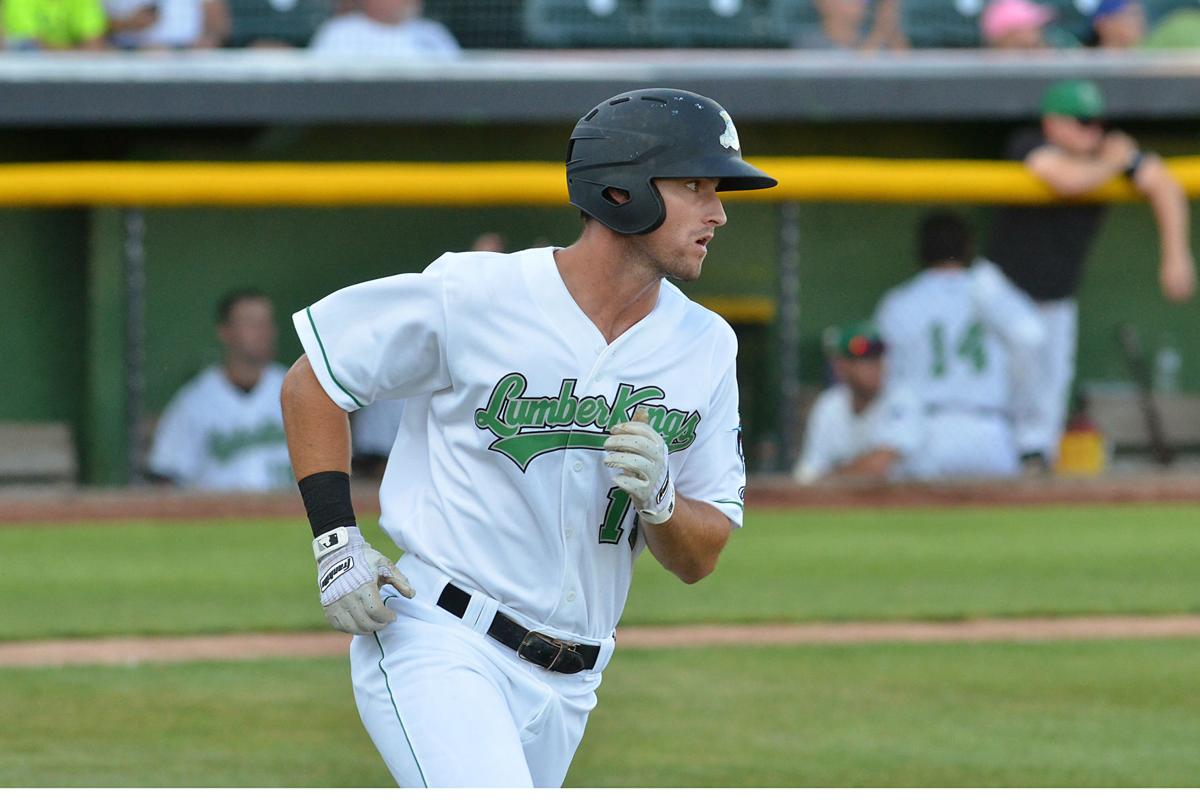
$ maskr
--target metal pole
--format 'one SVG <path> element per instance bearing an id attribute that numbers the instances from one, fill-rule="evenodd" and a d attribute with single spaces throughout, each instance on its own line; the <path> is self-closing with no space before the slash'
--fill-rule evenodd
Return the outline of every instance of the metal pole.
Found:
<path id="1" fill-rule="evenodd" d="M 800 396 L 799 360 L 800 314 L 800 232 L 798 203 L 786 202 L 779 206 L 778 328 L 778 366 L 779 382 L 778 405 L 779 447 L 776 466 L 779 471 L 789 470 L 797 450 L 798 408 Z"/>
<path id="2" fill-rule="evenodd" d="M 143 406 L 144 384 L 145 240 L 146 223 L 143 209 L 130 207 L 123 215 L 126 325 L 125 330 L 125 364 L 126 386 L 125 418 L 129 483 L 136 485 L 144 483 L 143 466 Z"/>

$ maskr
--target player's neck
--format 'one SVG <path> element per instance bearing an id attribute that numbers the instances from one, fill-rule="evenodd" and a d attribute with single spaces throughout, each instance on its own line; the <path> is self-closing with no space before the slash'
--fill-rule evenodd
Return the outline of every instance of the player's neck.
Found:
<path id="1" fill-rule="evenodd" d="M 658 302 L 661 278 L 648 268 L 642 269 L 636 264 L 631 265 L 623 253 L 617 252 L 604 241 L 586 235 L 573 245 L 555 252 L 555 261 L 564 284 L 578 306 L 606 339 L 609 344 L 650 313 Z"/>
<path id="2" fill-rule="evenodd" d="M 967 267 L 963 262 L 955 260 L 948 260 L 928 265 L 926 269 L 933 272 L 946 272 L 963 270 Z"/>
<path id="3" fill-rule="evenodd" d="M 226 358 L 222 365 L 225 376 L 233 385 L 245 392 L 251 392 L 260 380 L 266 366 L 255 362 L 251 362 L 230 358 Z"/>
<path id="4" fill-rule="evenodd" d="M 851 386 L 851 406 L 853 413 L 857 416 L 862 415 L 870 406 L 875 399 L 875 395 L 870 395 L 857 391 Z"/>

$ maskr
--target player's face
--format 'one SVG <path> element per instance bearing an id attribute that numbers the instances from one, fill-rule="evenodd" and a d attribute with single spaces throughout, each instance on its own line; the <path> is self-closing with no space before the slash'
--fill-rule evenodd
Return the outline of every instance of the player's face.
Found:
<path id="1" fill-rule="evenodd" d="M 258 298 L 247 298 L 236 303 L 230 311 L 229 321 L 219 326 L 219 337 L 232 358 L 265 365 L 275 357 L 277 335 L 272 306 L 267 300 Z"/>
<path id="2" fill-rule="evenodd" d="M 857 27 L 861 24 L 866 15 L 867 7 L 865 0 L 817 0 L 816 8 L 823 19 L 831 21 L 835 25 L 841 25 Z"/>
<path id="3" fill-rule="evenodd" d="M 394 25 L 413 17 L 420 16 L 423 9 L 420 0 L 363 0 L 362 10 L 371 19 L 387 24 Z"/>
<path id="4" fill-rule="evenodd" d="M 650 234 L 634 238 L 650 262 L 665 276 L 686 281 L 698 279 L 701 267 L 717 228 L 723 226 L 727 220 L 718 193 L 715 179 L 693 179 L 661 179 L 654 181 L 664 201 L 666 212 L 664 223 Z"/>
<path id="5" fill-rule="evenodd" d="M 1081 121 L 1071 117 L 1059 115 L 1046 115 L 1044 125 L 1044 130 L 1048 139 L 1054 144 L 1073 154 L 1082 155 L 1091 155 L 1098 151 L 1104 137 L 1104 127 L 1098 120 Z"/>
<path id="6" fill-rule="evenodd" d="M 880 392 L 882 385 L 882 364 L 880 358 L 837 358 L 834 363 L 835 370 L 840 380 L 847 384 L 854 393 L 860 397 L 873 398 Z"/>
<path id="7" fill-rule="evenodd" d="M 1041 49 L 1047 47 L 1041 26 L 1028 26 L 1009 31 L 991 42 L 990 46 L 995 49 Z"/>
<path id="8" fill-rule="evenodd" d="M 1137 46 L 1145 36 L 1146 25 L 1144 11 L 1138 3 L 1131 3 L 1121 11 L 1104 17 L 1096 21 L 1095 26 L 1102 47 L 1111 48 L 1128 48 Z"/>

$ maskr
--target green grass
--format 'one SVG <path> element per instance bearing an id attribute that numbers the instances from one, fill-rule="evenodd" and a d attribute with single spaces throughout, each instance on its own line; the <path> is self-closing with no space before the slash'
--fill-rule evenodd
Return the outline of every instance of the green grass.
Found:
<path id="1" fill-rule="evenodd" d="M 986 616 L 1200 612 L 1200 597 L 1195 590 L 1200 573 L 1200 506 L 1124 506 L 1096 508 L 751 512 L 748 527 L 736 533 L 713 576 L 692 587 L 684 586 L 645 555 L 640 559 L 625 623 L 733 621 L 943 618 Z M 325 624 L 316 602 L 313 565 L 304 521 L 138 522 L 0 527 L 0 639 L 76 636 L 322 629 Z M 386 552 L 395 553 L 375 527 L 368 524 L 368 537 Z"/>
<path id="2" fill-rule="evenodd" d="M 0 786 L 384 786 L 391 779 L 358 718 L 349 678 L 349 660 L 324 660 L 125 667 L 77 667 L 45 670 L 1 669 L 0 704 L 5 719 L 22 722 L 0 726 Z"/>
<path id="3" fill-rule="evenodd" d="M 601 688 L 600 701 L 568 781 L 574 785 L 621 786 L 1196 786 L 1200 780 L 1200 695 L 1194 689 L 1200 663 L 1200 648 L 1192 641 L 1112 642 L 1015 645 L 909 645 L 783 649 L 727 649 L 690 653 L 651 651 L 622 653 Z"/>
<path id="4" fill-rule="evenodd" d="M 1192 786 L 1200 783 L 1200 694 L 1195 691 L 1200 651 L 1193 641 L 1166 641 L 724 649 L 618 653 L 600 690 L 600 701 L 567 782 L 573 786 Z M 325 786 L 390 785 L 389 777 L 356 718 L 344 660 L 330 660 L 0 671 L 0 709 L 23 724 L 0 726 L 0 785 Z"/>
<path id="5" fill-rule="evenodd" d="M 684 586 L 660 569 L 641 570 L 635 579 L 625 621 L 631 623 L 678 623 L 699 620 L 726 622 L 871 619 L 947 619 L 999 616 L 1165 613 L 1200 612 L 1200 506 L 1116 506 L 1055 508 L 754 512 L 745 529 L 736 532 L 713 575 L 692 587 Z"/>

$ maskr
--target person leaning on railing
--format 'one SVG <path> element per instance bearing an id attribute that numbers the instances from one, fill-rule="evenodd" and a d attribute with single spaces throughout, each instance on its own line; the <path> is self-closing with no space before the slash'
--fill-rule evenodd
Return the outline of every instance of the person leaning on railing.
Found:
<path id="1" fill-rule="evenodd" d="M 1075 295 L 1082 279 L 1084 263 L 1105 214 L 1104 205 L 1077 203 L 1048 206 L 1007 206 L 996 213 L 986 256 L 1037 303 L 1047 334 L 1039 364 L 1043 375 L 1028 384 L 1037 390 L 1018 400 L 1017 437 L 1028 467 L 1040 470 L 1056 462 L 1074 371 L 1078 311 Z M 1028 169 L 1060 198 L 1075 198 L 1124 175 L 1151 205 L 1160 237 L 1158 276 L 1163 295 L 1172 302 L 1185 302 L 1193 296 L 1196 282 L 1195 267 L 1189 239 L 1189 212 L 1185 193 L 1156 154 L 1142 151 L 1129 135 L 1103 125 L 1105 105 L 1100 89 L 1093 82 L 1072 80 L 1052 84 L 1043 95 L 1041 126 L 1017 131 L 1008 143 L 1007 158 L 1023 161 Z"/>

